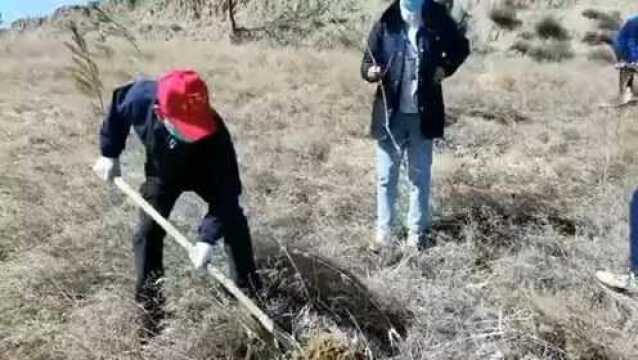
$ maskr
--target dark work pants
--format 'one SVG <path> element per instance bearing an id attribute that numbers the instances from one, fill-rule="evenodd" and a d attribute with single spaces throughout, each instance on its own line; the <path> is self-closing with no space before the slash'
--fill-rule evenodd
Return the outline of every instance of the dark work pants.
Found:
<path id="1" fill-rule="evenodd" d="M 198 189 L 185 189 L 178 186 L 164 183 L 158 178 L 149 177 L 142 186 L 140 191 L 143 197 L 164 217 L 168 218 L 178 198 L 182 192 L 192 190 L 207 201 L 209 205 L 209 210 L 199 226 L 199 241 L 203 241 L 214 245 L 220 238 L 224 236 L 225 247 L 228 254 L 231 277 L 239 287 L 252 291 L 258 289 L 261 285 L 256 273 L 253 250 L 247 220 L 239 203 L 238 195 L 227 195 L 222 192 L 213 196 Z M 163 240 L 166 232 L 154 221 L 142 211 L 140 215 L 140 221 L 134 236 L 135 265 L 137 278 L 136 285 L 136 301 L 151 313 L 160 311 L 164 300 L 159 282 L 164 275 L 163 260 Z"/>
<path id="2" fill-rule="evenodd" d="M 636 189 L 633 195 L 630 207 L 630 265 L 631 269 L 634 273 L 638 274 L 638 189 Z"/>
<path id="3" fill-rule="evenodd" d="M 619 93 L 622 97 L 627 87 L 631 88 L 633 94 L 635 92 L 634 83 L 635 70 L 626 69 L 622 69 L 620 70 L 619 89 Z"/>

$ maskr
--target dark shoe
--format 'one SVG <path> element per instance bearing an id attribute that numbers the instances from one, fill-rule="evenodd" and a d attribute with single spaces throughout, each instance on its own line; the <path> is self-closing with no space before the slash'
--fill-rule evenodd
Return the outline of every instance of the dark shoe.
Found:
<path id="1" fill-rule="evenodd" d="M 235 282 L 238 288 L 247 296 L 252 298 L 256 298 L 258 294 L 263 288 L 263 283 L 259 275 L 255 272 L 246 276 L 238 278 Z"/>
<path id="2" fill-rule="evenodd" d="M 436 246 L 436 238 L 434 234 L 433 234 L 431 230 L 428 230 L 421 236 L 418 247 L 419 251 L 426 251 Z"/>
<path id="3" fill-rule="evenodd" d="M 139 337 L 142 344 L 146 344 L 150 340 L 161 333 L 163 329 L 163 323 L 166 318 L 166 314 L 161 306 L 160 308 L 151 309 L 147 310 L 142 310 L 141 319 L 141 327 L 139 331 Z"/>
<path id="4" fill-rule="evenodd" d="M 159 334 L 162 329 L 162 324 L 167 315 L 164 309 L 165 299 L 161 290 L 155 286 L 151 288 L 146 288 L 142 291 L 138 292 L 136 296 L 136 300 L 139 305 L 141 314 L 141 322 L 140 337 L 144 343 L 145 342 Z"/>
<path id="5" fill-rule="evenodd" d="M 410 233 L 408 236 L 406 247 L 408 249 L 415 252 L 418 251 L 426 251 L 434 247 L 436 244 L 435 238 L 431 230 L 428 230 L 423 233 L 419 234 L 415 233 Z"/>

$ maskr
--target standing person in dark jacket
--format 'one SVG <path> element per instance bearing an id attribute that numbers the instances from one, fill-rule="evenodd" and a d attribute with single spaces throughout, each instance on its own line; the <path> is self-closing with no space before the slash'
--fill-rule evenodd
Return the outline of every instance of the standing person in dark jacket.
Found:
<path id="1" fill-rule="evenodd" d="M 469 55 L 469 43 L 448 13 L 446 7 L 432 0 L 395 0 L 384 13 L 371 32 L 361 68 L 362 76 L 366 81 L 379 84 L 374 101 L 371 128 L 372 135 L 377 141 L 377 233 L 373 246 L 375 250 L 392 242 L 392 232 L 395 220 L 398 179 L 401 160 L 406 152 L 407 157 L 410 192 L 409 210 L 407 224 L 409 232 L 407 244 L 416 248 L 428 233 L 430 226 L 429 206 L 433 139 L 443 137 L 445 112 L 441 82 L 455 72 Z"/>
<path id="2" fill-rule="evenodd" d="M 141 194 L 163 217 L 168 217 L 178 197 L 185 191 L 193 191 L 208 203 L 209 208 L 199 227 L 200 237 L 191 254 L 191 258 L 196 268 L 203 269 L 211 258 L 213 247 L 222 236 L 229 255 L 232 278 L 238 286 L 247 290 L 255 290 L 261 285 L 256 273 L 250 234 L 246 218 L 239 203 L 241 185 L 235 151 L 230 135 L 221 118 L 210 106 L 207 86 L 196 72 L 189 70 L 174 70 L 156 80 L 142 80 L 126 85 L 115 90 L 109 113 L 104 122 L 100 133 L 101 157 L 94 166 L 95 173 L 108 182 L 120 174 L 119 157 L 124 149 L 131 125 L 146 147 L 145 182 L 141 188 Z M 147 312 L 147 329 L 154 331 L 163 314 L 160 281 L 164 274 L 163 261 L 163 246 L 164 230 L 142 211 L 139 224 L 133 239 L 137 279 L 135 298 Z"/>
<path id="3" fill-rule="evenodd" d="M 626 21 L 620 30 L 614 41 L 614 49 L 618 62 L 616 66 L 619 71 L 619 92 L 621 104 L 626 104 L 634 100 L 636 92 L 636 87 L 634 83 L 634 76 L 638 69 L 638 16 L 634 16 Z"/>

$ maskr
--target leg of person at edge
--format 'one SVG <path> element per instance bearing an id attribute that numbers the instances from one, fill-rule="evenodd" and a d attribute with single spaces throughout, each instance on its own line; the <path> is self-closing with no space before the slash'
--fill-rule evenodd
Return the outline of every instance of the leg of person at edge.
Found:
<path id="1" fill-rule="evenodd" d="M 376 23 L 370 33 L 361 68 L 362 77 L 369 82 L 379 84 L 374 101 L 371 128 L 371 134 L 377 141 L 377 234 L 371 245 L 374 251 L 392 243 L 396 217 L 396 206 L 399 169 L 403 156 L 407 157 L 410 199 L 407 220 L 409 247 L 418 247 L 430 232 L 430 215 L 429 211 L 433 139 L 443 137 L 445 112 L 441 82 L 455 73 L 469 55 L 469 43 L 447 11 L 446 6 L 432 0 L 395 0 Z"/>
<path id="2" fill-rule="evenodd" d="M 614 48 L 618 61 L 617 67 L 620 72 L 619 90 L 622 104 L 628 103 L 634 99 L 634 78 L 635 70 L 630 67 L 634 66 L 638 66 L 638 16 L 629 19 L 621 28 L 614 42 Z M 627 291 L 633 293 L 638 293 L 638 283 L 636 274 L 638 274 L 638 188 L 634 194 L 630 206 L 630 242 L 629 271 L 623 274 L 617 274 L 604 271 L 600 271 L 596 273 L 597 279 L 606 285 L 614 289 Z"/>
<path id="3" fill-rule="evenodd" d="M 634 294 L 638 294 L 638 189 L 636 189 L 634 193 L 630 206 L 630 215 L 629 264 L 629 270 L 625 273 L 619 274 L 603 271 L 596 272 L 596 277 L 604 284 L 614 289 L 626 291 Z"/>
<path id="4" fill-rule="evenodd" d="M 621 104 L 626 104 L 636 99 L 635 98 L 634 76 L 638 69 L 638 16 L 629 19 L 621 28 L 614 42 L 614 49 L 618 62 L 615 67 L 619 70 L 619 94 Z"/>
<path id="5" fill-rule="evenodd" d="M 258 290 L 261 285 L 256 270 L 247 220 L 239 203 L 241 186 L 236 155 L 230 135 L 221 117 L 210 105 L 207 85 L 193 70 L 173 70 L 156 79 L 138 80 L 115 90 L 109 112 L 100 131 L 101 157 L 94 166 L 94 171 L 107 182 L 120 175 L 119 156 L 123 151 L 131 125 L 146 148 L 145 181 L 140 190 L 143 197 L 163 216 L 167 218 L 180 194 L 192 190 L 208 203 L 209 208 L 199 227 L 199 239 L 189 256 L 197 269 L 203 270 L 210 260 L 214 246 L 223 237 L 229 257 L 230 272 L 237 285 L 250 293 Z M 160 283 L 164 274 L 163 261 L 163 239 L 166 232 L 142 211 L 133 241 L 136 275 L 135 299 L 145 310 L 145 323 L 147 331 L 157 331 L 159 322 L 163 316 L 163 299 Z"/>

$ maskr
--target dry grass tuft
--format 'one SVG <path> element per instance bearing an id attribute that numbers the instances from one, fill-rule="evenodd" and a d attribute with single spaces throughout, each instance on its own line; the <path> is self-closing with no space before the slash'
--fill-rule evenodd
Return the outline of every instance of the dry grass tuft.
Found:
<path id="1" fill-rule="evenodd" d="M 528 56 L 537 61 L 542 62 L 559 62 L 573 58 L 574 54 L 569 41 L 563 41 L 553 40 L 536 42 L 520 39 L 513 43 L 510 49 Z"/>
<path id="2" fill-rule="evenodd" d="M 505 5 L 498 7 L 494 7 L 490 9 L 489 16 L 492 21 L 500 27 L 509 30 L 514 30 L 522 25 L 522 21 L 517 18 L 517 12 L 515 7 Z"/>
<path id="3" fill-rule="evenodd" d="M 552 62 L 560 62 L 575 57 L 571 47 L 570 43 L 566 41 L 549 41 L 537 45 L 532 48 L 529 52 L 529 56 L 536 60 L 541 62 L 545 61 Z"/>
<path id="4" fill-rule="evenodd" d="M 293 360 L 355 360 L 364 359 L 367 357 L 362 353 L 358 352 L 351 348 L 350 344 L 346 343 L 342 337 L 338 337 L 330 334 L 314 335 L 301 352 L 294 355 Z"/>
<path id="5" fill-rule="evenodd" d="M 598 29 L 603 30 L 611 31 L 615 31 L 619 30 L 622 25 L 623 20 L 620 12 L 616 11 L 612 12 L 606 12 L 599 10 L 590 8 L 583 11 L 582 15 L 586 18 L 596 21 Z"/>
<path id="6" fill-rule="evenodd" d="M 524 55 L 526 55 L 531 51 L 533 44 L 533 42 L 527 39 L 518 39 L 520 40 L 516 40 L 510 47 L 510 50 L 512 50 Z"/>
<path id="7" fill-rule="evenodd" d="M 552 39 L 560 41 L 564 41 L 570 38 L 569 34 L 567 30 L 557 18 L 551 15 L 547 15 L 540 20 L 535 26 L 535 29 L 538 36 L 543 39 Z"/>
<path id="8" fill-rule="evenodd" d="M 568 237 L 576 234 L 578 225 L 574 220 L 565 217 L 562 210 L 554 207 L 550 198 L 542 194 L 488 190 L 472 187 L 463 186 L 455 188 L 448 193 L 449 212 L 432 225 L 437 237 L 448 241 L 453 240 L 460 241 L 464 240 L 464 233 L 469 226 L 475 235 L 474 239 L 476 252 L 475 265 L 481 267 L 502 256 L 504 252 L 517 252 L 521 250 L 520 245 L 512 240 L 523 236 L 518 231 L 527 231 L 549 227 L 558 233 Z"/>
<path id="9" fill-rule="evenodd" d="M 68 28 L 72 35 L 72 42 L 64 42 L 64 45 L 68 48 L 71 53 L 73 64 L 70 68 L 71 75 L 75 82 L 77 89 L 83 94 L 94 99 L 97 108 L 100 114 L 105 113 L 105 107 L 103 97 L 104 86 L 101 79 L 99 67 L 95 61 L 94 56 L 89 49 L 88 43 L 74 22 L 68 24 Z"/>
<path id="10" fill-rule="evenodd" d="M 615 32 L 606 31 L 602 31 L 594 32 L 589 32 L 585 33 L 582 41 L 587 44 L 593 46 L 605 44 L 609 45 L 613 44 L 615 36 Z"/>

